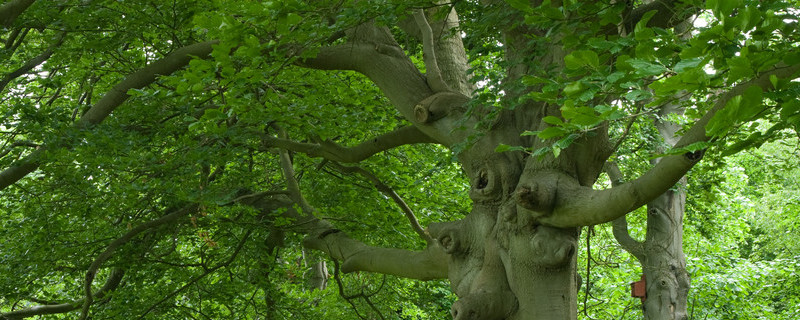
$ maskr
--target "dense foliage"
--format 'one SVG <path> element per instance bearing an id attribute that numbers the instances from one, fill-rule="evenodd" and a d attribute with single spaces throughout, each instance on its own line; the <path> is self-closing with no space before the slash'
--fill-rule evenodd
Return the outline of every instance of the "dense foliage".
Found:
<path id="1" fill-rule="evenodd" d="M 680 11 L 699 4 L 689 21 L 677 27 L 651 27 L 647 21 L 661 19 L 651 10 L 631 23 L 620 18 L 640 1 L 501 1 L 483 4 L 472 1 L 373 1 L 81 0 L 45 1 L 8 0 L 0 11 L 0 169 L 37 164 L 23 179 L 0 178 L 0 314 L 43 306 L 53 308 L 40 318 L 148 319 L 445 319 L 456 297 L 445 280 L 422 282 L 368 272 L 343 273 L 339 261 L 303 246 L 302 224 L 284 215 L 287 211 L 310 212 L 367 245 L 423 251 L 428 246 L 408 218 L 412 215 L 422 226 L 461 219 L 471 211 L 470 184 L 458 162 L 460 153 L 490 129 L 500 114 L 530 101 L 560 106 L 560 113 L 543 117 L 546 129 L 533 126 L 521 134 L 537 141 L 528 145 L 496 144 L 496 152 L 524 152 L 526 156 L 559 158 L 573 144 L 605 127 L 615 144 L 612 157 L 631 180 L 652 168 L 650 160 L 668 155 L 705 151 L 707 157 L 690 173 L 684 239 L 692 286 L 688 305 L 692 318 L 793 319 L 800 315 L 799 169 L 800 90 L 795 73 L 779 74 L 800 64 L 797 0 L 674 1 Z M 307 62 L 327 47 L 345 43 L 345 32 L 369 22 L 389 28 L 406 56 L 424 72 L 423 41 L 397 27 L 415 8 L 456 8 L 475 90 L 461 126 L 473 130 L 464 141 L 454 145 L 410 144 L 377 152 L 362 161 L 334 161 L 326 150 L 356 145 L 412 124 L 377 85 L 359 72 L 308 67 Z M 583 281 L 578 298 L 580 318 L 641 318 L 640 301 L 629 296 L 629 283 L 638 280 L 640 265 L 616 245 L 608 224 L 582 227 L 578 265 Z M 508 54 L 500 25 L 512 21 L 520 28 L 581 31 L 555 40 L 548 33 L 524 39 L 532 46 L 557 41 L 564 51 L 559 72 L 543 67 L 516 78 L 505 71 L 541 61 Z M 652 123 L 656 119 L 683 126 L 682 135 L 710 110 L 719 110 L 704 129 L 709 138 L 676 148 L 667 147 Z M 300 204 L 266 211 L 247 201 L 267 195 L 291 195 L 291 181 L 296 181 L 312 210 Z M 633 236 L 644 236 L 642 209 L 629 214 Z M 183 57 L 191 60 L 165 71 L 147 68 Z M 662 104 L 679 104 L 682 114 L 659 114 Z M 612 185 L 604 175 L 594 187 L 605 190 Z M 607 36 L 618 28 L 629 30 L 625 36 Z M 290 156 L 293 177 L 281 161 Z"/>

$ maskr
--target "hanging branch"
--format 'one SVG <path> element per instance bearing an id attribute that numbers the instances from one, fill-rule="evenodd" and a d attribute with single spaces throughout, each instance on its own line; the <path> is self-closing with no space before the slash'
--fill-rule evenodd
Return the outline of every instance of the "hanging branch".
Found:
<path id="1" fill-rule="evenodd" d="M 376 188 L 390 198 L 403 210 L 413 229 L 419 236 L 429 244 L 433 243 L 433 238 L 426 232 L 417 219 L 413 211 L 401 197 L 390 187 L 384 183 L 376 176 L 372 173 L 358 166 L 346 166 L 336 163 L 330 163 L 338 170 L 345 173 L 356 173 L 361 175 L 373 183 Z"/>
<path id="2" fill-rule="evenodd" d="M 627 222 L 627 214 L 612 221 L 612 232 L 615 238 L 622 247 L 640 261 L 643 261 L 644 253 L 644 244 L 641 242 L 636 240 L 630 235 Z M 620 169 L 615 162 L 607 162 L 605 169 L 613 186 L 617 186 L 624 183 L 624 179 Z"/>

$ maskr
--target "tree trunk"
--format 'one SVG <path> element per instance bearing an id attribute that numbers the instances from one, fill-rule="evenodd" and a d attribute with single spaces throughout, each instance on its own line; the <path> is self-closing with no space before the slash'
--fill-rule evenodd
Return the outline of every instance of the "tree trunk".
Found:
<path id="1" fill-rule="evenodd" d="M 647 205 L 647 238 L 644 243 L 644 255 L 640 261 L 646 278 L 646 289 L 647 297 L 643 305 L 645 319 L 652 320 L 683 320 L 688 318 L 687 309 L 688 290 L 690 282 L 686 267 L 685 255 L 682 249 L 682 225 L 686 196 L 684 189 L 685 179 L 679 183 L 680 190 L 670 190 Z"/>
<path id="2" fill-rule="evenodd" d="M 639 242 L 631 238 L 628 232 L 625 217 L 616 220 L 613 225 L 614 235 L 623 248 L 635 256 L 642 266 L 646 284 L 646 298 L 643 303 L 644 319 L 653 320 L 682 320 L 688 318 L 687 305 L 690 281 L 686 268 L 686 261 L 682 246 L 683 241 L 682 222 L 685 210 L 686 196 L 686 179 L 684 176 L 675 186 L 647 204 L 646 241 Z M 655 124 L 666 144 L 672 147 L 678 140 L 676 133 L 681 129 L 676 124 L 656 120 Z M 679 114 L 684 111 L 676 104 L 666 104 L 660 111 L 661 118 L 673 113 Z M 621 175 L 616 168 L 608 173 L 614 183 L 619 183 Z M 663 148 L 659 152 L 667 151 Z"/>

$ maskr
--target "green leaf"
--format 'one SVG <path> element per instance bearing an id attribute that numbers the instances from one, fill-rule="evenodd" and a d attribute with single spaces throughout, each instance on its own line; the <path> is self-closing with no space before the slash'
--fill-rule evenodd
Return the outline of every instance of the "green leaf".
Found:
<path id="1" fill-rule="evenodd" d="M 573 70 L 582 68 L 587 66 L 593 69 L 597 69 L 599 66 L 599 59 L 598 55 L 594 51 L 588 50 L 576 50 L 565 56 L 565 66 L 569 69 Z"/>
<path id="2" fill-rule="evenodd" d="M 503 0 L 507 3 L 514 8 L 518 10 L 522 11 L 526 13 L 529 13 L 533 12 L 530 1 L 524 0 Z"/>
<path id="3" fill-rule="evenodd" d="M 696 68 L 699 64 L 705 60 L 701 57 L 697 57 L 695 58 L 684 59 L 676 63 L 676 64 L 673 69 L 675 72 L 680 73 L 685 71 L 688 69 Z"/>
<path id="4" fill-rule="evenodd" d="M 537 135 L 540 139 L 544 140 L 551 139 L 557 137 L 563 136 L 566 132 L 565 128 L 559 127 L 549 127 L 544 130 L 538 133 Z"/>
<path id="5" fill-rule="evenodd" d="M 748 121 L 753 120 L 753 116 L 754 117 L 763 110 L 763 90 L 758 86 L 749 86 L 743 94 L 741 103 L 738 110 L 737 115 L 736 121 Z"/>
<path id="6" fill-rule="evenodd" d="M 754 74 L 754 70 L 752 69 L 750 59 L 740 56 L 727 59 L 727 64 L 730 68 L 728 80 L 728 83 L 733 83 L 738 80 L 752 77 Z"/>
<path id="7" fill-rule="evenodd" d="M 572 82 L 568 84 L 564 87 L 563 92 L 566 96 L 573 96 L 581 92 L 585 89 L 585 85 L 580 81 L 575 81 L 577 82 Z"/>
<path id="8" fill-rule="evenodd" d="M 553 116 L 547 116 L 542 119 L 545 123 L 546 123 L 557 126 L 562 126 L 565 124 L 564 123 L 560 118 Z"/>
<path id="9" fill-rule="evenodd" d="M 796 100 L 789 100 L 789 101 L 781 105 L 780 118 L 785 121 L 789 119 L 792 116 L 797 115 L 800 111 L 800 101 Z"/>
<path id="10" fill-rule="evenodd" d="M 668 70 L 667 68 L 662 65 L 648 61 L 637 59 L 631 59 L 626 62 L 635 70 L 635 72 L 637 75 L 645 77 L 658 75 L 662 74 Z"/>
<path id="11" fill-rule="evenodd" d="M 500 144 L 495 148 L 495 152 L 500 153 L 500 152 L 515 151 L 523 151 L 524 149 L 523 147 L 519 146 L 512 146 L 504 144 Z"/>
<path id="12" fill-rule="evenodd" d="M 723 108 L 716 113 L 709 122 L 706 127 L 706 134 L 709 136 L 720 136 L 727 132 L 728 130 L 735 121 L 735 115 L 738 111 L 742 99 L 741 94 L 730 99 Z"/>
<path id="13" fill-rule="evenodd" d="M 650 19 L 657 13 L 658 13 L 658 10 L 652 10 L 645 13 L 640 20 L 636 25 L 634 29 L 634 33 L 639 33 L 648 29 L 647 25 Z"/>

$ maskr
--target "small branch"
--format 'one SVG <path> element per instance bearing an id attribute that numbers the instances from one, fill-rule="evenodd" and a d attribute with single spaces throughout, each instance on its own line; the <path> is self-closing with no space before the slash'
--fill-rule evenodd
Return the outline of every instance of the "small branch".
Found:
<path id="1" fill-rule="evenodd" d="M 428 84 L 434 92 L 447 92 L 452 91 L 444 81 L 440 71 L 435 53 L 435 41 L 432 29 L 428 22 L 423 9 L 416 9 L 413 14 L 417 25 L 421 32 L 423 43 L 423 59 L 425 63 L 427 80 Z"/>
<path id="2" fill-rule="evenodd" d="M 59 304 L 50 304 L 38 306 L 20 310 L 13 311 L 6 313 L 0 314 L 0 319 L 6 320 L 21 319 L 30 317 L 64 313 L 70 312 L 79 309 L 83 304 L 85 299 Z M 106 298 L 109 293 L 115 290 L 119 286 L 124 275 L 124 270 L 115 268 L 111 271 L 107 280 L 103 287 L 95 293 L 95 300 L 101 300 Z"/>
<path id="3" fill-rule="evenodd" d="M 66 34 L 66 32 L 60 32 L 56 37 L 56 41 L 45 50 L 44 52 L 28 61 L 24 65 L 12 72 L 3 77 L 0 81 L 0 92 L 2 92 L 8 84 L 13 80 L 25 74 L 34 68 L 40 65 L 46 61 L 53 54 L 54 50 L 62 44 Z"/>
<path id="4" fill-rule="evenodd" d="M 129 241 L 138 234 L 149 229 L 163 225 L 174 221 L 195 211 L 198 205 L 192 204 L 177 211 L 139 225 L 131 230 L 121 237 L 115 240 L 108 246 L 104 252 L 97 256 L 88 269 L 85 277 L 84 290 L 86 297 L 83 304 L 82 314 L 80 318 L 82 320 L 88 316 L 89 308 L 93 302 L 92 291 L 92 284 L 95 276 L 101 265 L 120 247 Z"/>
<path id="5" fill-rule="evenodd" d="M 311 157 L 321 157 L 333 161 L 348 163 L 353 163 L 362 161 L 377 153 L 408 144 L 427 143 L 433 143 L 434 141 L 415 127 L 411 126 L 407 126 L 381 135 L 363 142 L 353 147 L 342 147 L 330 141 L 322 141 L 318 143 L 303 143 L 290 140 L 283 138 L 278 138 L 267 135 L 262 135 L 262 143 L 266 148 L 275 147 L 306 154 Z"/>
<path id="6" fill-rule="evenodd" d="M 281 167 L 284 173 L 290 198 L 296 203 L 300 205 L 303 210 L 303 215 L 311 216 L 313 211 L 312 207 L 310 206 L 302 195 L 295 173 L 292 160 L 288 152 L 284 149 L 279 149 Z M 281 139 L 289 141 L 287 133 L 281 128 L 276 125 L 272 125 L 278 129 Z"/>
<path id="7" fill-rule="evenodd" d="M 26 147 L 37 148 L 40 146 L 39 145 L 33 142 L 29 141 L 15 141 L 4 151 L 0 154 L 0 158 L 4 157 L 11 152 L 13 148 L 25 146 Z"/>
<path id="8" fill-rule="evenodd" d="M 179 293 L 184 291 L 205 277 L 228 265 L 233 262 L 238 255 L 251 234 L 251 230 L 248 230 L 240 241 L 229 259 L 215 266 L 204 271 L 204 273 L 192 279 L 184 285 L 166 296 L 148 308 L 145 312 L 140 315 L 137 319 L 142 319 L 151 312 L 158 306 Z"/>
<path id="9" fill-rule="evenodd" d="M 433 238 L 424 229 L 419 223 L 413 211 L 401 197 L 390 187 L 384 183 L 376 176 L 372 173 L 358 166 L 344 166 L 337 163 L 330 164 L 338 170 L 347 173 L 356 173 L 361 175 L 373 183 L 376 188 L 390 198 L 403 210 L 413 229 L 419 236 L 429 244 L 433 244 Z"/>

